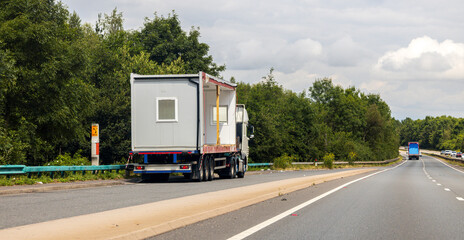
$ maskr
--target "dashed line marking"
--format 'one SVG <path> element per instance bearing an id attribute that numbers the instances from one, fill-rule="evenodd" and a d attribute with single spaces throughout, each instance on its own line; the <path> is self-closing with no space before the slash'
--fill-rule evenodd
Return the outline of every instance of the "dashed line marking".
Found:
<path id="1" fill-rule="evenodd" d="M 437 182 L 437 186 L 442 186 L 442 184 L 438 183 Z"/>
<path id="2" fill-rule="evenodd" d="M 460 201 L 464 201 L 464 198 L 460 197 L 456 197 L 456 199 Z"/>
<path id="3" fill-rule="evenodd" d="M 432 182 L 436 182 L 436 180 L 432 180 Z"/>
<path id="4" fill-rule="evenodd" d="M 448 188 L 444 188 L 445 191 L 450 191 L 450 189 Z"/>

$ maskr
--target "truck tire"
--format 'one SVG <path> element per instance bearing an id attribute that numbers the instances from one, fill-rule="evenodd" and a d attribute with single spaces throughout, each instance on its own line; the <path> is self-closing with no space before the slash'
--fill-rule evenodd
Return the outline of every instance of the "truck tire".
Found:
<path id="1" fill-rule="evenodd" d="M 237 177 L 240 178 L 244 178 L 245 174 L 244 170 L 243 172 L 237 172 Z"/>
<path id="2" fill-rule="evenodd" d="M 237 177 L 240 178 L 244 178 L 246 172 L 247 166 L 247 161 L 245 157 L 243 160 L 243 166 L 242 171 L 237 172 Z"/>
<path id="3" fill-rule="evenodd" d="M 203 178 L 202 176 L 202 181 L 206 181 L 207 179 L 207 163 L 208 159 L 209 158 L 205 157 L 202 162 L 202 174 Z"/>
<path id="4" fill-rule="evenodd" d="M 215 165 L 214 158 L 213 156 L 210 156 L 207 163 L 209 167 L 208 168 L 209 172 L 208 170 L 208 179 L 206 180 L 211 181 L 214 179 L 214 169 Z"/>
<path id="5" fill-rule="evenodd" d="M 204 176 L 203 172 L 203 168 L 201 166 L 201 161 L 202 163 L 201 159 L 198 159 L 198 163 L 193 166 L 195 166 L 194 169 L 195 173 L 194 176 L 195 174 L 195 178 L 194 180 L 198 182 L 201 182 L 202 181 Z"/>
<path id="6" fill-rule="evenodd" d="M 232 157 L 230 161 L 230 165 L 228 174 L 228 178 L 231 179 L 235 178 L 236 176 L 236 160 L 235 162 L 236 158 L 234 157 Z"/>
<path id="7" fill-rule="evenodd" d="M 243 160 L 243 172 L 238 172 L 237 175 L 239 178 L 244 178 L 245 174 L 247 170 L 247 165 L 248 163 L 246 157 L 244 157 Z"/>

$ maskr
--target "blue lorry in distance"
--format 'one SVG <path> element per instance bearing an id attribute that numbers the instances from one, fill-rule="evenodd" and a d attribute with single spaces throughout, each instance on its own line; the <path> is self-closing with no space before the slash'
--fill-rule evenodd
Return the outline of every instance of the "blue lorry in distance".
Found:
<path id="1" fill-rule="evenodd" d="M 410 160 L 414 159 L 419 160 L 420 155 L 419 144 L 418 142 L 409 142 L 408 145 L 408 159 Z"/>

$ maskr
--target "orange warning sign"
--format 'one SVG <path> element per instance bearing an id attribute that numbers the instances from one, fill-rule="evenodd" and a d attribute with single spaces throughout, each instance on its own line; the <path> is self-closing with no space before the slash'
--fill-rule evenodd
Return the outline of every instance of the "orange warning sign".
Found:
<path id="1" fill-rule="evenodd" d="M 98 126 L 97 125 L 93 125 L 92 128 L 92 136 L 98 136 Z"/>

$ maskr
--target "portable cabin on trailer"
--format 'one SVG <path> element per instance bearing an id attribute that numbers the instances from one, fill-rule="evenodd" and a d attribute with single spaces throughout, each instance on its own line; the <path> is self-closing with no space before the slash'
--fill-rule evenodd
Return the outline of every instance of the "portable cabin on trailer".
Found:
<path id="1" fill-rule="evenodd" d="M 132 154 L 139 154 L 144 156 L 144 164 L 132 164 L 135 173 L 141 173 L 144 178 L 152 178 L 167 179 L 170 173 L 180 172 L 189 178 L 199 180 L 213 180 L 215 171 L 222 177 L 243 177 L 246 170 L 248 154 L 248 141 L 247 132 L 248 116 L 244 105 L 236 105 L 236 84 L 200 72 L 199 74 L 176 75 L 145 75 L 131 74 L 131 135 Z"/>

